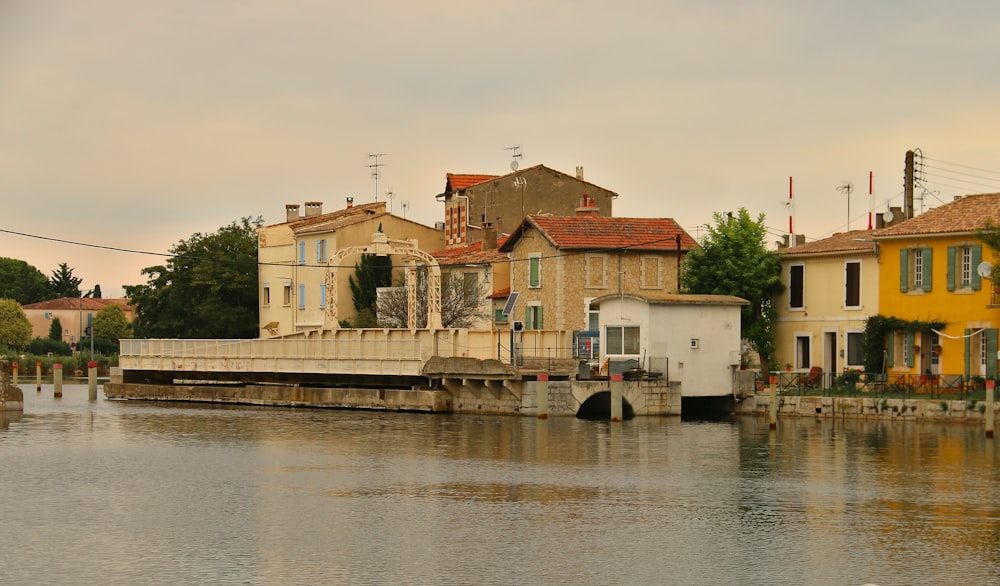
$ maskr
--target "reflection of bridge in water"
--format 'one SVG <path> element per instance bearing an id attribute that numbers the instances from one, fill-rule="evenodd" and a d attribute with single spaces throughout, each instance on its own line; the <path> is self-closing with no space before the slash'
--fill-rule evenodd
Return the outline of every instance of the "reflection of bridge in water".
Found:
<path id="1" fill-rule="evenodd" d="M 571 331 L 532 330 L 515 332 L 513 358 L 510 331 L 374 329 L 310 330 L 281 338 L 238 340 L 200 340 L 146 339 L 122 340 L 119 368 L 105 388 L 108 398 L 220 402 L 299 406 L 444 412 L 575 415 L 587 399 L 612 387 L 610 380 L 576 381 L 579 363 L 574 357 Z M 624 413 L 659 415 L 680 413 L 680 389 L 664 380 L 622 381 Z"/>

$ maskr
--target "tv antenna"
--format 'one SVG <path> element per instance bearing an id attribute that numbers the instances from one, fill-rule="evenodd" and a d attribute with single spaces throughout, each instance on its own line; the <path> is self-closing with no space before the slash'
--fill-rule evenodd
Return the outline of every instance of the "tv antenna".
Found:
<path id="1" fill-rule="evenodd" d="M 847 231 L 850 231 L 850 196 L 853 190 L 853 184 L 849 181 L 844 181 L 841 185 L 837 187 L 837 190 L 847 195 Z"/>
<path id="2" fill-rule="evenodd" d="M 379 162 L 379 158 L 388 155 L 385 153 L 369 153 L 367 158 L 375 160 L 374 162 L 366 166 L 372 169 L 371 176 L 375 182 L 375 200 L 377 203 L 378 189 L 378 181 L 381 174 L 379 168 L 385 165 Z"/>
<path id="3" fill-rule="evenodd" d="M 511 170 L 516 172 L 519 167 L 519 160 L 522 156 L 521 149 L 520 145 L 516 145 L 511 147 L 507 147 L 503 150 L 508 150 L 512 151 L 512 160 L 510 164 Z"/>
<path id="4" fill-rule="evenodd" d="M 404 220 L 406 217 L 406 213 L 409 207 L 409 201 L 404 199 L 401 203 L 402 212 Z"/>

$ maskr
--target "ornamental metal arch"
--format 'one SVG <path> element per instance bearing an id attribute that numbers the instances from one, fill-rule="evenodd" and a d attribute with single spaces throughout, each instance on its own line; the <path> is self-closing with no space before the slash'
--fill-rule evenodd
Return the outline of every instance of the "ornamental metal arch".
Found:
<path id="1" fill-rule="evenodd" d="M 441 311 L 441 272 L 437 261 L 429 254 L 416 248 L 412 243 L 405 246 L 391 244 L 381 228 L 372 235 L 371 245 L 346 247 L 338 250 L 331 255 L 327 263 L 326 284 L 326 307 L 323 330 L 333 330 L 339 328 L 337 300 L 337 268 L 341 260 L 354 255 L 365 254 L 373 254 L 377 256 L 401 256 L 405 258 L 405 278 L 407 294 L 408 328 L 412 330 L 416 329 L 417 309 L 417 262 L 419 261 L 428 268 L 427 283 L 427 329 L 438 329 L 442 328 Z"/>

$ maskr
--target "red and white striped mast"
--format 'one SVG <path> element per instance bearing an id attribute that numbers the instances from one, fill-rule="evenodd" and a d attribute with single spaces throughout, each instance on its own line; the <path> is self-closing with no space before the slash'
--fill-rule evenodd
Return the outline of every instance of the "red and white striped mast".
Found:
<path id="1" fill-rule="evenodd" d="M 868 230 L 873 230 L 873 212 L 874 208 L 873 187 L 873 173 L 871 170 L 869 173 L 869 202 L 868 225 Z"/>

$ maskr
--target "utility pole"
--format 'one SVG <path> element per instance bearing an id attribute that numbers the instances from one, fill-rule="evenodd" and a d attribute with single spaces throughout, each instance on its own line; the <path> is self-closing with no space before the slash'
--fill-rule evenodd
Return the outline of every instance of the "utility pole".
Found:
<path id="1" fill-rule="evenodd" d="M 907 150 L 905 157 L 904 184 L 904 218 L 909 219 L 913 217 L 914 185 L 914 150 Z"/>

